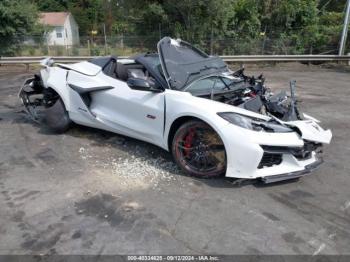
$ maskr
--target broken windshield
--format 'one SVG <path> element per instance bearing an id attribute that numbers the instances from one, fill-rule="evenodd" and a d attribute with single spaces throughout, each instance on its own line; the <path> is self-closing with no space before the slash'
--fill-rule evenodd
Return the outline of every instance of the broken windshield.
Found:
<path id="1" fill-rule="evenodd" d="M 181 40 L 175 40 L 165 36 L 158 44 L 158 48 L 161 64 L 165 77 L 170 88 L 180 90 L 182 89 L 195 80 L 203 77 L 203 76 L 221 72 L 228 71 L 227 66 L 220 57 L 212 57 L 188 43 Z"/>

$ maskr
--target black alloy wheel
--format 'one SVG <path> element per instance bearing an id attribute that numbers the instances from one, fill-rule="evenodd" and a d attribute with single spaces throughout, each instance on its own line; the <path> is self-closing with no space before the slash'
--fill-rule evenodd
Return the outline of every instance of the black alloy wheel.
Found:
<path id="1" fill-rule="evenodd" d="M 176 162 L 181 168 L 185 172 L 190 175 L 202 178 L 218 177 L 226 172 L 226 155 L 225 148 L 221 139 L 219 136 L 210 126 L 203 122 L 198 120 L 194 120 L 185 123 L 179 128 L 175 134 L 172 144 L 172 153 Z"/>

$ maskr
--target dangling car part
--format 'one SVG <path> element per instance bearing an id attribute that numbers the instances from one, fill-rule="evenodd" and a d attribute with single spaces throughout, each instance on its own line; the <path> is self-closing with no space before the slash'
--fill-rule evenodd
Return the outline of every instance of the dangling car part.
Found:
<path id="1" fill-rule="evenodd" d="M 25 81 L 19 95 L 29 115 L 36 121 L 45 123 L 52 129 L 58 132 L 66 131 L 72 122 L 109 131 L 128 136 L 154 144 L 171 152 L 176 162 L 186 173 L 199 177 L 213 177 L 221 175 L 242 179 L 259 179 L 268 183 L 299 177 L 309 173 L 322 163 L 322 145 L 330 143 L 332 135 L 331 131 L 322 129 L 315 118 L 299 112 L 295 92 L 295 81 L 290 82 L 290 95 L 285 92 L 274 94 L 266 87 L 264 77 L 245 76 L 243 68 L 235 72 L 231 71 L 220 58 L 210 56 L 186 42 L 165 37 L 158 44 L 158 53 L 141 54 L 124 60 L 114 56 L 94 58 L 88 61 L 72 64 L 55 64 L 50 57 L 41 62 L 43 68 L 38 75 Z"/>

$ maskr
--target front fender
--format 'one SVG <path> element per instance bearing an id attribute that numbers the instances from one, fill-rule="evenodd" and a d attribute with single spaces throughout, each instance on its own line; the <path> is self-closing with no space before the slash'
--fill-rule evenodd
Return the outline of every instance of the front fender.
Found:
<path id="1" fill-rule="evenodd" d="M 164 130 L 164 148 L 170 150 L 168 146 L 168 140 L 170 132 L 172 126 L 175 121 L 182 117 L 192 117 L 200 120 L 206 123 L 214 129 L 222 139 L 223 134 L 222 131 L 229 123 L 218 115 L 217 116 L 217 111 L 209 106 L 204 105 L 208 102 L 213 102 L 212 101 L 195 97 L 193 97 L 190 93 L 168 90 L 167 90 L 165 95 L 166 103 L 166 118 Z M 223 141 L 225 146 L 225 142 Z"/>

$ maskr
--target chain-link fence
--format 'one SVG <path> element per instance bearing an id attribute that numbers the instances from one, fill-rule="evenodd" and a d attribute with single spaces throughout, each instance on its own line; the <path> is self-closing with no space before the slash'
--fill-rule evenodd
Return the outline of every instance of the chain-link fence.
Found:
<path id="1" fill-rule="evenodd" d="M 98 56 L 107 55 L 128 56 L 139 53 L 156 51 L 156 46 L 161 36 L 157 35 L 143 36 L 122 36 L 92 36 L 79 38 L 79 44 L 73 45 L 60 45 L 49 43 L 44 36 L 31 36 L 17 37 L 16 41 L 17 45 L 13 54 L 15 56 Z M 296 42 L 291 38 L 283 35 L 268 36 L 262 35 L 254 39 L 242 38 L 238 37 L 234 38 L 216 38 L 210 37 L 198 40 L 193 44 L 198 47 L 213 55 L 281 55 L 304 54 L 337 54 L 338 50 L 338 43 L 333 41 L 322 44 L 318 43 L 312 44 L 303 44 Z M 346 52 L 350 52 L 350 41 L 348 41 Z"/>

